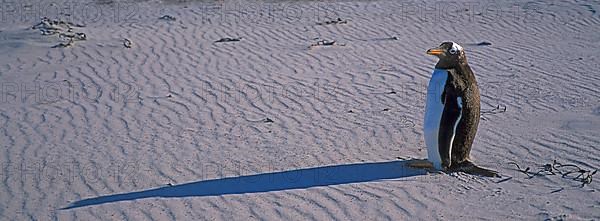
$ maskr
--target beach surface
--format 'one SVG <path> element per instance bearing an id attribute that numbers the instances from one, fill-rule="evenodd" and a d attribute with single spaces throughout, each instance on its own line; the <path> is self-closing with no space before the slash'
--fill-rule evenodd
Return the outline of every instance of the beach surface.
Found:
<path id="1" fill-rule="evenodd" d="M 587 0 L 545 1 L 439 1 L 426 3 L 405 1 L 118 1 L 105 0 L 81 2 L 66 1 L 19 3 L 1 3 L 0 45 L 0 220 L 412 220 L 600 220 L 600 182 L 588 180 L 600 164 L 600 2 Z M 455 41 L 463 46 L 481 90 L 482 117 L 471 155 L 475 164 L 499 171 L 503 178 L 487 178 L 463 174 L 432 173 L 407 167 L 410 160 L 427 158 L 422 125 L 427 85 L 437 58 L 425 55 L 425 51 L 445 41 Z"/>

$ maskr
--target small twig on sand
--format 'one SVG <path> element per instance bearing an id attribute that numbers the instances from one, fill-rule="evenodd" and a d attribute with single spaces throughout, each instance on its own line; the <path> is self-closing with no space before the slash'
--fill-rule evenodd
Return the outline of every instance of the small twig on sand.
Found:
<path id="1" fill-rule="evenodd" d="M 326 25 L 343 24 L 347 24 L 348 22 L 348 20 L 343 20 L 340 18 L 336 18 L 338 19 L 322 22 L 318 22 L 317 25 Z"/>
<path id="2" fill-rule="evenodd" d="M 235 38 L 231 38 L 227 37 L 226 38 L 222 38 L 214 42 L 217 43 L 232 42 L 237 42 L 242 40 L 242 37 Z"/>
<path id="3" fill-rule="evenodd" d="M 506 178 L 505 178 L 496 182 L 497 183 L 502 183 L 512 179 L 514 177 L 508 177 Z"/>
<path id="4" fill-rule="evenodd" d="M 176 21 L 176 18 L 174 16 L 168 15 L 164 15 L 160 17 L 159 18 L 159 19 L 169 21 Z"/>
<path id="5" fill-rule="evenodd" d="M 400 38 L 396 36 L 391 36 L 393 37 L 380 38 L 370 39 L 373 41 L 391 41 L 400 40 Z"/>
<path id="6" fill-rule="evenodd" d="M 321 46 L 345 46 L 345 44 L 340 44 L 335 41 L 336 40 L 331 41 L 327 40 L 321 40 L 314 44 L 311 44 L 309 48 Z"/>
<path id="7" fill-rule="evenodd" d="M 253 120 L 247 120 L 251 122 L 256 122 L 269 123 L 273 123 L 274 121 L 272 119 L 268 118 L 263 118 L 265 119 Z"/>
<path id="8" fill-rule="evenodd" d="M 554 193 L 559 192 L 565 189 L 561 187 L 561 188 L 558 189 L 550 192 L 550 193 Z"/>

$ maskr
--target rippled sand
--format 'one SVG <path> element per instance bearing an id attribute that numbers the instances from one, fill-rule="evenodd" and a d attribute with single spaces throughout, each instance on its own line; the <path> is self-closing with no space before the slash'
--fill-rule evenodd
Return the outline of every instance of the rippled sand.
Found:
<path id="1" fill-rule="evenodd" d="M 0 126 L 0 165 L 0 220 L 398 220 L 549 219 L 586 220 L 600 219 L 599 181 L 586 185 L 558 175 L 539 176 L 529 179 L 510 162 L 535 170 L 554 160 L 594 171 L 600 164 L 600 76 L 597 72 L 600 68 L 600 3 L 596 1 L 523 2 L 497 3 L 481 1 L 421 5 L 395 1 L 233 1 L 138 1 L 131 3 L 116 1 L 82 2 L 59 17 L 83 26 L 75 29 L 88 37 L 68 48 L 51 48 L 62 40 L 30 28 L 44 16 L 56 16 L 48 2 L 37 6 L 43 12 L 31 15 L 22 10 L 4 12 L 0 26 Z M 463 45 L 481 88 L 483 110 L 506 106 L 507 112 L 483 116 L 471 156 L 478 165 L 498 170 L 508 180 L 476 177 L 463 174 L 433 174 L 405 167 L 409 159 L 427 157 L 421 128 L 428 79 L 436 60 L 424 51 L 448 39 Z M 322 40 L 337 41 L 333 46 L 309 46 Z M 215 43 L 218 39 L 230 37 L 241 41 Z M 339 18 L 345 23 L 316 25 Z M 56 2 L 58 8 L 70 8 L 66 3 Z M 131 42 L 131 49 L 124 46 L 125 38 Z M 170 14 L 175 20 L 158 18 Z"/>

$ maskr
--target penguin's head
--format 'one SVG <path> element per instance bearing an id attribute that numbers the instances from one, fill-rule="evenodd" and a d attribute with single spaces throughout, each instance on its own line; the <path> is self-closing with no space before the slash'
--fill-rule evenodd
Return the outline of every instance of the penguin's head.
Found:
<path id="1" fill-rule="evenodd" d="M 442 68 L 452 68 L 458 66 L 461 61 L 466 61 L 465 53 L 463 47 L 456 43 L 452 42 L 443 42 L 439 47 L 430 49 L 427 52 L 427 54 L 437 56 L 440 60 L 436 66 Z"/>

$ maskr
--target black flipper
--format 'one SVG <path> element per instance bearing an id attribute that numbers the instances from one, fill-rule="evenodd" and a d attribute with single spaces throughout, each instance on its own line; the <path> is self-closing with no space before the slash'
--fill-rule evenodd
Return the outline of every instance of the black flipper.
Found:
<path id="1" fill-rule="evenodd" d="M 447 168 L 452 167 L 451 162 L 451 153 L 453 142 L 455 138 L 456 134 L 455 128 L 461 118 L 462 104 L 459 104 L 458 96 L 451 87 L 446 87 L 444 95 L 445 95 L 444 102 L 444 108 L 441 119 L 440 123 L 438 139 L 438 148 L 440 155 L 442 163 L 442 168 Z"/>

